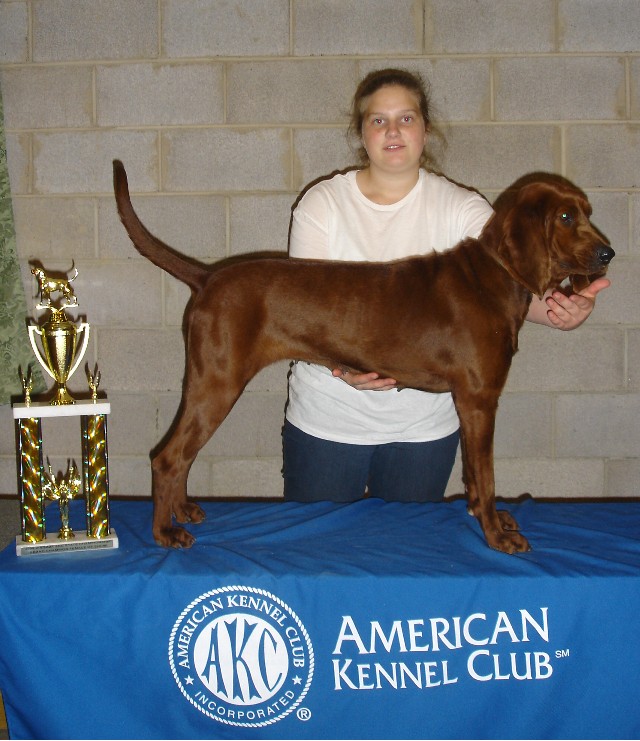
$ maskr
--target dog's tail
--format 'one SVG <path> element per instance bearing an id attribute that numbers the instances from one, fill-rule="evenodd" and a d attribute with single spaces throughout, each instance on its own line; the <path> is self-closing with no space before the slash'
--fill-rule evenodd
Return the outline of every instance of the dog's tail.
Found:
<path id="1" fill-rule="evenodd" d="M 149 232 L 138 217 L 131 203 L 126 171 L 121 161 L 113 160 L 114 187 L 115 197 L 120 218 L 132 242 L 141 255 L 179 280 L 187 284 L 192 290 L 196 291 L 200 289 L 210 272 L 206 265 L 198 261 L 183 255 L 164 243 Z"/>

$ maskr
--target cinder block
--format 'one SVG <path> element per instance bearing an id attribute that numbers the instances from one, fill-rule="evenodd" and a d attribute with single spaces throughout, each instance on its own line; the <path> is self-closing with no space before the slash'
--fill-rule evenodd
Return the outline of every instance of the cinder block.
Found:
<path id="1" fill-rule="evenodd" d="M 109 488 L 111 497 L 151 497 L 151 471 L 148 456 L 128 457 L 114 455 L 109 457 Z M 151 529 L 151 518 L 148 525 Z"/>
<path id="2" fill-rule="evenodd" d="M 282 498 L 283 493 L 282 466 L 281 456 L 272 458 L 252 458 L 238 459 L 232 458 L 212 461 L 210 469 L 210 479 L 206 495 L 224 498 Z"/>
<path id="3" fill-rule="evenodd" d="M 33 59 L 38 62 L 94 59 L 155 58 L 158 54 L 157 14 L 158 8 L 156 0 L 138 0 L 132 3 L 128 0 L 93 0 L 89 3 L 79 0 L 48 0 L 32 3 L 33 23 Z"/>
<path id="4" fill-rule="evenodd" d="M 368 0 L 364 3 L 359 0 L 343 0 L 339 3 L 328 0 L 294 0 L 293 50 L 295 55 L 302 56 L 353 54 L 414 54 L 422 52 L 422 13 L 418 3 L 413 0 L 395 0 L 392 10 L 386 0 Z"/>
<path id="5" fill-rule="evenodd" d="M 598 458 L 614 458 L 637 457 L 640 449 L 640 394 L 634 393 L 606 394 L 574 394 L 560 395 L 556 402 L 556 422 L 557 428 L 556 451 L 560 457 Z"/>
<path id="6" fill-rule="evenodd" d="M 533 499 L 580 498 L 601 498 L 604 492 L 604 462 L 595 456 L 592 460 L 566 458 L 560 459 L 539 458 L 535 459 L 500 459 L 496 461 L 496 488 L 497 496 L 507 499 L 520 497 L 524 494 L 530 494 Z"/>
<path id="7" fill-rule="evenodd" d="M 348 119 L 349 102 L 357 82 L 355 62 L 335 60 L 243 62 L 227 64 L 227 122 L 234 124 L 312 123 L 316 124 L 344 122 Z"/>
<path id="8" fill-rule="evenodd" d="M 15 453 L 13 455 L 0 457 L 0 489 L 4 494 L 18 496 L 18 483 L 16 462 Z M 19 509 L 14 523 L 15 529 L 15 534 L 19 535 L 21 531 L 21 523 Z"/>
<path id="9" fill-rule="evenodd" d="M 426 4 L 425 23 L 425 53 L 500 53 L 549 52 L 555 49 L 555 14 L 554 3 L 547 0 L 529 0 L 526 4 L 526 21 L 521 0 L 478 0 L 474 2 L 443 0 L 432 0 Z"/>
<path id="10" fill-rule="evenodd" d="M 155 402 L 157 406 L 157 419 L 156 423 L 157 435 L 156 443 L 160 442 L 173 423 L 180 405 L 181 395 L 181 387 L 169 393 L 160 393 L 155 396 Z M 184 360 L 183 358 L 181 373 L 184 367 Z"/>
<path id="11" fill-rule="evenodd" d="M 133 190 L 156 191 L 158 181 L 157 162 L 157 134 L 152 131 L 67 131 L 52 133 L 39 133 L 33 135 L 34 192 L 41 194 L 72 193 L 113 193 L 113 177 L 112 160 L 119 159 L 126 162 L 134 175 L 131 179 L 130 186 Z"/>
<path id="12" fill-rule="evenodd" d="M 246 456 L 250 445 L 255 450 L 272 450 L 281 455 L 280 431 L 284 420 L 284 413 L 287 390 L 288 361 L 282 361 L 263 370 L 251 381 L 230 414 L 201 455 L 205 456 L 236 455 Z M 171 426 L 177 413 L 181 397 L 180 390 L 173 393 L 157 395 L 157 441 L 161 439 Z M 184 368 L 184 361 L 180 369 Z"/>
<path id="13" fill-rule="evenodd" d="M 213 129 L 177 130 L 165 132 L 162 137 L 163 144 L 165 181 L 166 189 L 172 191 L 248 191 L 285 190 L 290 188 L 290 153 L 289 132 L 285 129 L 241 129 L 211 128 Z"/>
<path id="14" fill-rule="evenodd" d="M 591 51 L 610 51 L 633 52 L 638 50 L 638 29 L 640 25 L 640 6 L 636 0 L 617 0 L 614 5 L 608 0 L 559 0 L 558 6 L 559 36 L 559 50 L 580 52 Z"/>
<path id="15" fill-rule="evenodd" d="M 640 323 L 640 300 L 638 292 L 638 288 L 640 277 L 640 261 L 636 259 L 631 259 L 623 257 L 614 258 L 606 275 L 611 280 L 611 287 L 598 295 L 592 319 L 602 324 L 616 324 L 620 325 Z"/>
<path id="16" fill-rule="evenodd" d="M 286 386 L 282 394 L 273 394 L 253 392 L 242 395 L 218 430 L 202 450 L 200 454 L 206 457 L 257 457 L 282 455 L 282 446 L 281 431 L 284 420 L 284 413 L 286 398 Z"/>
<path id="17" fill-rule="evenodd" d="M 630 459 L 608 461 L 606 465 L 607 482 L 605 496 L 612 497 L 630 497 L 637 498 L 640 494 L 640 488 L 638 483 L 640 480 L 640 459 L 635 457 Z"/>
<path id="18" fill-rule="evenodd" d="M 624 59 L 616 57 L 555 57 L 525 57 L 498 59 L 495 64 L 495 113 L 497 121 L 538 120 L 542 121 L 582 119 L 592 120 L 626 118 L 626 88 Z"/>
<path id="19" fill-rule="evenodd" d="M 99 126 L 131 126 L 223 123 L 224 113 L 223 66 L 218 63 L 166 64 L 137 63 L 98 67 L 96 76 L 97 120 Z"/>
<path id="20" fill-rule="evenodd" d="M 602 187 L 609 188 L 636 188 L 640 183 L 640 126 L 631 123 L 617 124 L 574 124 L 567 128 L 566 141 L 567 176 L 575 182 L 580 184 L 583 189 Z"/>
<path id="21" fill-rule="evenodd" d="M 47 258 L 58 257 L 62 254 L 69 255 L 76 259 L 94 258 L 96 241 L 95 228 L 95 202 L 92 198 L 51 197 L 22 197 L 18 196 L 13 199 L 13 208 L 18 250 L 23 259 L 41 259 L 45 267 Z"/>
<path id="22" fill-rule="evenodd" d="M 132 202 L 136 211 L 149 230 L 162 240 L 185 254 L 204 261 L 218 260 L 226 255 L 226 202 L 223 196 L 177 196 L 164 194 L 151 196 L 132 196 Z M 117 214 L 114 195 L 98 198 L 98 218 L 99 254 L 102 259 L 144 259 L 139 256 Z"/>
<path id="23" fill-rule="evenodd" d="M 445 491 L 445 498 L 449 499 L 453 497 L 458 497 L 465 494 L 465 489 L 462 477 L 462 464 L 460 447 L 458 447 L 457 455 L 451 475 Z"/>
<path id="24" fill-rule="evenodd" d="M 15 456 L 15 444 L 16 440 L 15 425 L 15 421 L 12 414 L 12 406 L 9 404 L 4 404 L 0 406 L 0 456 L 9 455 Z M 18 368 L 16 368 L 16 378 L 18 378 Z M 18 380 L 17 388 L 20 389 L 20 384 Z M 0 489 L 4 493 L 6 490 Z M 20 396 L 17 400 L 21 400 Z"/>
<path id="25" fill-rule="evenodd" d="M 371 71 L 387 67 L 395 67 L 408 70 L 421 76 L 425 83 L 430 98 L 432 123 L 437 126 L 440 122 L 459 121 L 491 121 L 491 99 L 490 60 L 486 58 L 436 58 L 432 59 L 395 57 L 384 59 L 366 59 L 359 62 L 360 77 L 363 77 Z M 355 87 L 350 94 L 355 93 Z"/>
<path id="26" fill-rule="evenodd" d="M 182 327 L 184 314 L 187 302 L 191 296 L 191 291 L 185 284 L 172 277 L 167 274 L 163 274 L 162 278 L 163 284 L 164 308 L 164 324 L 168 327 Z"/>
<path id="27" fill-rule="evenodd" d="M 27 194 L 31 192 L 31 181 L 30 177 L 31 167 L 30 163 L 31 159 L 31 134 L 25 133 L 19 134 L 15 134 L 8 132 L 5 136 L 7 148 L 7 163 L 9 175 L 9 179 L 12 196 L 23 194 Z"/>
<path id="28" fill-rule="evenodd" d="M 232 0 L 222 3 L 218 0 L 166 0 L 163 4 L 163 22 L 162 39 L 163 53 L 170 58 L 201 57 L 286 55 L 289 51 L 289 0 Z"/>
<path id="29" fill-rule="evenodd" d="M 262 251 L 288 251 L 288 237 L 292 208 L 297 194 L 288 193 L 284 195 L 231 196 L 230 201 L 230 254 L 234 255 Z"/>
<path id="30" fill-rule="evenodd" d="M 152 497 L 152 479 L 149 455 L 128 457 L 118 456 L 110 456 L 109 463 L 109 475 L 110 495 L 115 498 L 122 497 Z M 188 481 L 188 495 L 193 496 L 208 496 L 210 490 L 209 481 L 209 463 L 196 460 L 190 471 Z M 151 533 L 153 508 L 149 508 L 148 532 Z"/>
<path id="31" fill-rule="evenodd" d="M 157 419 L 157 405 L 154 395 L 146 393 L 125 393 L 114 390 L 113 392 L 105 385 L 106 390 L 111 406 L 111 412 L 107 419 L 109 456 L 145 456 L 157 442 L 158 438 Z M 102 383 L 106 383 L 108 379 L 104 379 Z"/>
<path id="32" fill-rule="evenodd" d="M 211 496 L 211 487 L 210 462 L 203 458 L 202 460 L 198 459 L 194 462 L 189 472 L 187 487 L 188 496 L 195 497 L 207 497 Z M 197 529 L 194 530 L 197 538 Z"/>
<path id="33" fill-rule="evenodd" d="M 258 373 L 249 383 L 246 388 L 246 392 L 274 392 L 284 397 L 286 393 L 288 382 L 288 376 L 290 369 L 291 361 L 287 360 L 283 360 L 269 366 Z"/>
<path id="34" fill-rule="evenodd" d="M 346 127 L 338 128 L 306 129 L 299 129 L 294 132 L 294 187 L 299 190 L 304 188 L 317 178 L 323 177 L 352 165 L 356 162 L 355 150 L 351 149 L 347 139 Z"/>
<path id="35" fill-rule="evenodd" d="M 177 391 L 181 389 L 184 366 L 184 347 L 180 329 L 176 328 L 167 330 L 147 328 L 148 329 L 101 329 L 98 334 L 98 362 L 101 369 L 104 387 L 115 391 L 132 392 L 136 393 L 143 389 L 148 392 L 159 391 Z"/>
<path id="36" fill-rule="evenodd" d="M 560 133 L 557 127 L 549 125 L 451 125 L 447 135 L 448 145 L 444 161 L 444 172 L 457 182 L 481 189 L 503 189 L 525 173 L 537 170 L 560 172 Z"/>
<path id="37" fill-rule="evenodd" d="M 630 77 L 630 114 L 631 118 L 637 120 L 640 116 L 640 59 L 636 57 L 632 57 L 629 61 Z"/>
<path id="38" fill-rule="evenodd" d="M 85 313 L 91 326 L 112 328 L 123 327 L 158 326 L 162 317 L 161 307 L 160 271 L 148 261 L 133 261 L 128 263 L 117 262 L 111 263 L 77 263 L 79 274 L 74 284 L 80 312 Z"/>
<path id="39" fill-rule="evenodd" d="M 254 387 L 256 391 L 245 391 L 218 430 L 202 449 L 198 455 L 198 459 L 215 458 L 232 456 L 245 458 L 253 456 L 282 456 L 281 430 L 284 420 L 284 412 L 286 397 L 286 368 L 282 368 L 280 382 L 267 383 L 263 381 Z M 163 437 L 174 422 L 179 406 L 181 394 L 178 392 L 170 394 L 159 394 L 157 400 L 157 442 Z M 258 391 L 259 386 L 274 386 L 274 391 L 262 392 Z M 210 392 L 215 396 L 215 388 Z"/>
<path id="40" fill-rule="evenodd" d="M 19 63 L 28 61 L 28 17 L 27 2 L 0 2 L 0 63 Z"/>
<path id="41" fill-rule="evenodd" d="M 591 221 L 610 241 L 618 256 L 629 253 L 630 249 L 629 219 L 630 199 L 627 193 L 614 193 L 599 191 L 589 191 L 587 194 L 593 210 Z"/>
<path id="42" fill-rule="evenodd" d="M 636 193 L 629 194 L 631 214 L 631 231 L 629 249 L 631 254 L 637 257 L 640 256 L 640 194 Z"/>
<path id="43" fill-rule="evenodd" d="M 3 98 L 5 127 L 15 129 L 25 128 L 72 127 L 89 126 L 93 124 L 93 105 L 92 72 L 90 67 L 72 66 L 58 67 L 24 67 L 4 69 L 0 75 L 0 80 Z"/>
<path id="44" fill-rule="evenodd" d="M 506 393 L 501 396 L 497 415 L 494 442 L 494 453 L 496 457 L 508 458 L 513 457 L 532 458 L 550 456 L 552 451 L 553 430 L 552 406 L 550 396 L 543 394 L 520 394 Z"/>
<path id="45" fill-rule="evenodd" d="M 627 373 L 629 389 L 632 390 L 640 391 L 640 329 L 631 328 L 627 332 L 628 337 L 627 362 Z"/>
<path id="46" fill-rule="evenodd" d="M 511 392 L 544 391 L 592 391 L 607 390 L 616 391 L 624 388 L 624 334 L 616 328 L 605 328 L 591 325 L 597 321 L 593 313 L 587 323 L 576 330 L 567 332 L 526 322 L 519 335 L 519 351 L 514 358 L 507 382 L 507 390 Z"/>
<path id="47" fill-rule="evenodd" d="M 59 472 L 66 473 L 68 460 L 75 461 L 76 466 L 80 468 L 82 463 L 81 424 L 80 417 L 66 417 L 64 418 L 46 418 L 42 420 L 43 443 L 42 448 L 45 468 L 47 468 L 47 457 L 50 457 L 54 475 Z M 73 394 L 74 388 L 83 388 L 83 393 L 88 390 L 83 371 L 79 369 L 68 385 L 69 390 Z M 51 387 L 54 383 L 47 377 Z"/>

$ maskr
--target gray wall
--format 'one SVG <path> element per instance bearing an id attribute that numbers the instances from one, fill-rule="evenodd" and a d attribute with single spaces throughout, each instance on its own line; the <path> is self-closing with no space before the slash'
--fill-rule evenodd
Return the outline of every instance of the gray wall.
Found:
<path id="1" fill-rule="evenodd" d="M 498 493 L 511 497 L 527 491 L 539 496 L 633 496 L 637 494 L 640 403 L 640 2 L 631 0 L 90 0 L 0 0 L 0 69 L 18 245 L 29 307 L 34 304 L 35 286 L 27 261 L 39 258 L 48 269 L 69 269 L 73 258 L 79 270 L 75 291 L 92 327 L 88 365 L 98 362 L 113 409 L 109 421 L 111 491 L 115 495 L 147 495 L 150 491 L 148 452 L 166 431 L 179 402 L 183 357 L 180 322 L 187 291 L 136 254 L 118 221 L 111 191 L 111 159 L 120 157 L 128 169 L 135 205 L 152 231 L 181 250 L 205 260 L 261 249 L 285 249 L 291 204 L 305 183 L 353 161 L 345 137 L 346 112 L 357 80 L 371 68 L 392 64 L 419 70 L 431 81 L 434 104 L 449 146 L 439 149 L 441 167 L 452 178 L 480 189 L 490 200 L 516 177 L 537 168 L 564 173 L 590 194 L 596 223 L 611 239 L 618 254 L 609 273 L 614 285 L 601 298 L 589 323 L 570 334 L 527 324 L 499 412 L 496 444 Z M 288 364 L 282 363 L 256 377 L 213 441 L 202 452 L 191 473 L 191 494 L 280 496 L 281 428 Z M 0 492 L 16 492 L 13 426 L 10 407 L 0 407 Z M 59 468 L 80 451 L 76 422 L 45 429 L 45 452 Z M 81 371 L 71 381 L 70 390 L 87 388 Z M 462 491 L 458 467 L 448 491 Z"/>

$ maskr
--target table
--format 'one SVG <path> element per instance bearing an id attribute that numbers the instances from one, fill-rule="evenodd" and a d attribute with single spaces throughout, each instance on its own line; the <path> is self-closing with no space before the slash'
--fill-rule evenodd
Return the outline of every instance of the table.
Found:
<path id="1" fill-rule="evenodd" d="M 640 734 L 640 636 L 640 503 L 523 503 L 507 505 L 533 545 L 529 554 L 511 557 L 488 549 L 477 524 L 461 501 L 429 505 L 386 503 L 373 499 L 351 504 L 241 503 L 205 502 L 206 522 L 190 528 L 199 539 L 190 551 L 164 550 L 153 543 L 150 532 L 151 502 L 111 500 L 112 521 L 120 537 L 120 549 L 17 558 L 13 543 L 0 554 L 0 680 L 11 738 L 395 739 L 400 738 L 637 738 Z M 82 504 L 75 502 L 80 525 L 84 515 Z"/>

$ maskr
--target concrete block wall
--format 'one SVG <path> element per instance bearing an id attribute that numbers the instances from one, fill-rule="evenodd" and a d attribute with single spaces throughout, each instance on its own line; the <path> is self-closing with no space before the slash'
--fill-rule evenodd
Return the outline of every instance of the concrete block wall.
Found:
<path id="1" fill-rule="evenodd" d="M 117 219 L 113 202 L 111 160 L 121 158 L 128 169 L 135 205 L 152 231 L 182 251 L 208 261 L 243 252 L 286 248 L 291 205 L 305 183 L 354 161 L 345 137 L 348 104 L 358 79 L 372 68 L 396 64 L 422 72 L 430 81 L 435 112 L 446 144 L 433 137 L 442 171 L 493 198 L 517 176 L 538 168 L 563 173 L 587 191 L 594 205 L 594 220 L 611 239 L 618 254 L 609 273 L 614 285 L 600 297 L 591 321 L 572 334 L 526 325 L 499 413 L 496 440 L 498 490 L 502 496 L 625 497 L 638 495 L 640 433 L 640 2 L 631 0 L 318 0 L 0 0 L 0 74 L 19 252 L 29 307 L 36 301 L 28 261 L 39 258 L 48 269 L 79 268 L 75 291 L 93 329 L 87 362 L 98 363 L 112 406 L 109 428 L 111 485 L 113 495 L 149 495 L 148 453 L 167 430 L 179 402 L 184 353 L 179 323 L 188 292 L 135 253 Z M 197 461 L 189 481 L 192 495 L 281 496 L 281 438 L 288 363 L 281 363 L 259 374 Z M 9 406 L 0 408 L 0 492 L 16 492 L 13 425 Z M 62 468 L 68 456 L 79 456 L 79 434 L 74 423 L 45 432 L 45 453 Z M 70 382 L 70 389 L 86 389 L 81 371 Z M 462 491 L 458 466 L 448 492 Z"/>

